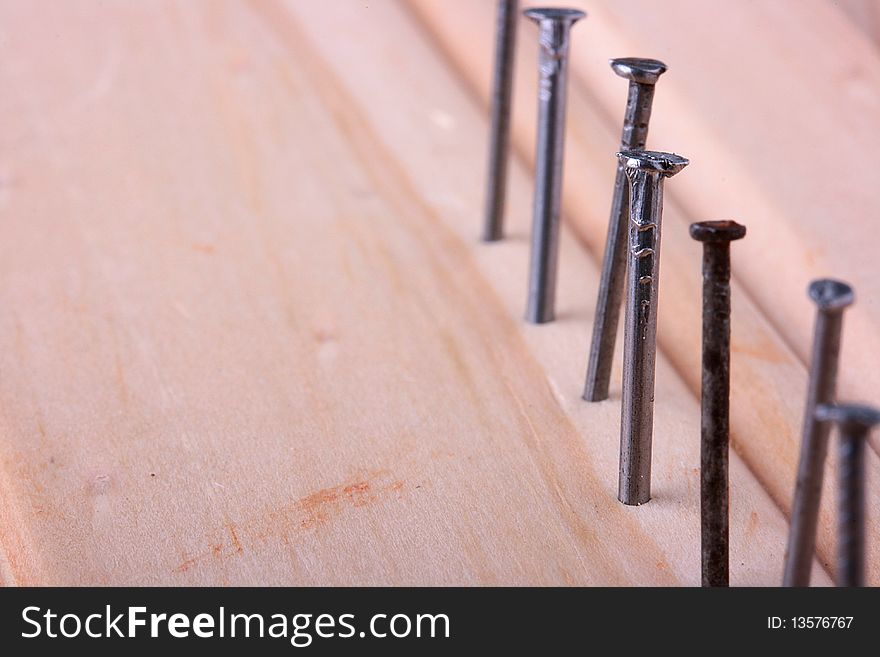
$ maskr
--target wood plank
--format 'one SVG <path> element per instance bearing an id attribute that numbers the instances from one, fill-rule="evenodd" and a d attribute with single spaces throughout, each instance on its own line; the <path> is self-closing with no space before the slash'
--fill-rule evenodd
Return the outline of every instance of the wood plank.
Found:
<path id="1" fill-rule="evenodd" d="M 591 15 L 573 31 L 572 66 L 575 75 L 570 89 L 565 198 L 566 219 L 593 255 L 601 259 L 604 241 L 626 83 L 610 73 L 607 64 L 609 55 L 660 56 L 672 66 L 658 87 L 649 146 L 674 150 L 692 158 L 692 165 L 667 186 L 658 340 L 661 349 L 697 395 L 699 390 L 699 349 L 700 247 L 687 236 L 689 222 L 718 217 L 719 202 L 731 208 L 728 216 L 749 225 L 749 237 L 734 248 L 732 400 L 732 440 L 735 448 L 782 508 L 789 509 L 798 454 L 806 380 L 805 356 L 814 312 L 803 291 L 811 277 L 834 273 L 854 282 L 862 299 L 847 319 L 842 394 L 870 399 L 876 373 L 852 346 L 874 343 L 872 276 L 863 258 L 867 242 L 857 245 L 828 234 L 821 236 L 826 251 L 859 253 L 850 267 L 839 272 L 806 265 L 803 242 L 786 236 L 783 242 L 791 248 L 781 250 L 773 246 L 781 230 L 793 230 L 794 216 L 784 210 L 797 190 L 787 187 L 774 188 L 777 198 L 756 194 L 757 181 L 733 160 L 731 174 L 718 155 L 748 142 L 735 129 L 706 131 L 706 109 L 688 104 L 707 71 L 727 70 L 733 63 L 714 61 L 703 67 L 704 38 L 691 37 L 690 22 L 682 17 L 690 3 L 670 14 L 653 3 L 581 3 Z M 492 5 L 460 2 L 453 6 L 433 0 L 412 0 L 407 3 L 469 84 L 472 91 L 485 104 L 491 56 Z M 520 156 L 530 161 L 534 142 L 536 61 L 534 27 L 523 24 L 515 87 L 514 136 Z M 833 476 L 826 477 L 818 550 L 824 565 L 834 562 Z M 754 94 L 747 94 L 760 62 L 744 59 L 744 72 L 724 95 L 723 105 L 754 113 Z M 880 581 L 878 503 L 871 495 L 871 581 Z M 651 18 L 654 33 L 632 31 L 625 17 L 645 11 Z M 790 140 L 768 138 L 751 157 L 766 164 L 765 150 L 791 148 Z M 801 171 L 802 189 L 823 188 L 812 181 L 830 175 L 828 170 Z M 880 493 L 880 460 L 869 459 L 871 489 Z M 769 295 L 791 311 L 768 313 L 761 297 Z M 771 272 L 784 278 L 756 294 L 754 286 L 767 279 Z M 713 58 L 741 58 L 732 46 L 713 51 Z M 811 15 L 813 5 L 805 4 L 802 11 L 789 4 L 792 13 Z M 862 196 L 877 192 L 863 180 Z M 762 207 L 748 206 L 756 197 L 768 200 Z M 736 18 L 749 13 L 737 4 Z M 815 231 L 829 229 L 816 219 Z M 680 77 L 691 83 L 683 92 Z M 802 28 L 806 18 L 791 21 Z M 793 30 L 787 38 L 792 41 L 800 31 Z M 779 332 L 779 325 L 798 328 Z M 756 86 L 762 93 L 770 83 Z M 832 35 L 842 27 L 835 22 Z M 770 264 L 765 254 L 774 253 Z"/>
<path id="2" fill-rule="evenodd" d="M 356 98 L 338 101 L 341 106 L 360 103 L 361 110 L 381 139 L 407 166 L 398 176 L 409 176 L 423 197 L 431 202 L 440 221 L 453 222 L 462 240 L 471 244 L 479 258 L 494 262 L 515 250 L 519 264 L 515 268 L 506 263 L 485 275 L 496 286 L 504 286 L 510 314 L 516 320 L 522 315 L 530 202 L 528 175 L 520 168 L 511 189 L 512 239 L 490 246 L 475 244 L 482 176 L 481 134 L 469 128 L 481 116 L 448 85 L 441 83 L 445 76 L 440 65 L 428 66 L 424 38 L 407 39 L 405 26 L 384 3 L 371 4 L 369 13 L 347 12 L 328 17 L 306 3 L 286 4 L 317 37 L 314 42 Z M 545 368 L 555 393 L 588 436 L 592 427 L 605 426 L 605 441 L 590 443 L 590 455 L 603 463 L 598 472 L 605 480 L 611 497 L 616 489 L 617 443 L 619 387 L 609 403 L 588 406 L 579 400 L 583 373 L 581 355 L 587 339 L 597 276 L 594 263 L 578 264 L 579 249 L 570 246 L 564 252 L 559 304 L 561 321 L 549 326 L 523 328 L 536 353 L 546 353 Z M 638 510 L 640 520 L 655 539 L 668 541 L 667 556 L 682 549 L 683 531 L 692 547 L 698 543 L 698 526 L 695 469 L 698 464 L 698 410 L 664 360 L 661 366 L 659 394 L 657 413 L 656 489 L 669 491 L 668 506 L 659 492 L 656 501 Z M 762 494 L 737 460 L 735 481 L 740 488 L 733 503 L 739 527 L 748 529 L 733 536 L 738 554 L 747 554 L 753 528 L 764 525 Z M 387 82 L 386 68 L 369 58 L 366 51 L 380 50 L 382 29 L 391 31 L 410 57 L 394 66 L 396 85 L 386 86 L 381 93 L 389 105 L 399 110 L 391 122 L 380 105 L 369 102 Z M 775 583 L 785 537 L 778 535 L 765 546 L 769 553 L 763 567 L 756 561 L 735 564 L 734 568 L 768 568 L 760 573 L 736 573 L 738 582 L 756 575 L 754 582 Z M 696 557 L 695 546 L 681 552 L 682 560 Z M 365 35 L 374 35 L 374 47 L 364 50 Z M 675 514 L 675 536 L 669 533 L 670 514 Z M 685 572 L 694 576 L 697 562 L 692 560 Z M 774 522 L 778 512 L 768 508 L 769 519 Z M 439 132 L 437 146 L 426 142 Z M 403 111 L 417 103 L 420 111 Z M 283 25 L 280 15 L 271 23 Z M 362 149 L 372 154 L 376 145 Z M 299 41 L 292 33 L 287 42 Z M 352 135 L 367 131 L 350 129 Z M 425 117 L 436 119 L 426 125 Z M 825 576 L 817 572 L 818 582 Z"/>
<path id="3" fill-rule="evenodd" d="M 51 3 L 4 4 L 0 16 L 10 56 L 0 63 L 0 82 L 14 91 L 0 107 L 6 139 L 0 230 L 0 469 L 0 576 L 5 584 L 694 584 L 698 582 L 698 403 L 665 357 L 660 359 L 657 421 L 656 500 L 637 510 L 616 503 L 617 405 L 579 402 L 582 359 L 597 276 L 595 264 L 572 234 L 564 235 L 560 322 L 550 327 L 525 327 L 520 319 L 527 257 L 528 171 L 516 166 L 512 220 L 516 237 L 495 249 L 474 242 L 486 119 L 413 19 L 395 2 L 335 3 L 332 13 L 316 3 Z M 732 458 L 734 584 L 777 583 L 786 520 L 742 462 Z M 829 583 L 819 566 L 816 582 Z"/>

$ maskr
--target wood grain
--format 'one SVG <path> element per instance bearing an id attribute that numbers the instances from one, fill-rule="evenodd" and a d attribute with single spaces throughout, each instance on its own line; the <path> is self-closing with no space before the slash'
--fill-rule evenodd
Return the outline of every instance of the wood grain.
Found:
<path id="1" fill-rule="evenodd" d="M 0 213 L 0 579 L 10 584 L 698 584 L 698 403 L 684 362 L 665 348 L 659 362 L 654 501 L 636 510 L 615 502 L 619 384 L 608 403 L 589 405 L 578 400 L 598 271 L 579 223 L 564 231 L 558 323 L 542 328 L 522 323 L 530 191 L 528 166 L 514 164 L 511 187 L 511 240 L 490 247 L 477 242 L 486 122 L 470 77 L 449 64 L 450 48 L 402 3 L 390 2 L 290 2 L 4 3 L 0 19 L 9 56 L 0 63 L 3 125 Z M 746 459 L 732 456 L 732 583 L 777 584 L 788 524 Z M 786 352 L 774 375 L 736 363 L 762 384 L 802 385 L 803 363 Z M 689 288 L 666 284 L 663 299 L 683 327 L 696 314 Z M 699 276 L 695 246 L 670 253 L 667 281 Z M 734 310 L 766 330 L 772 345 L 781 339 L 760 311 Z M 789 434 L 799 392 L 775 422 Z M 605 145 L 595 156 L 576 141 L 574 156 L 604 162 Z M 599 189 L 611 173 L 600 166 L 589 184 Z M 818 563 L 815 583 L 831 581 Z"/>
<path id="2" fill-rule="evenodd" d="M 658 86 L 648 147 L 678 151 L 691 158 L 693 164 L 667 186 L 658 338 L 660 346 L 694 393 L 699 394 L 700 331 L 699 308 L 700 286 L 699 247 L 686 233 L 689 222 L 726 216 L 748 224 L 749 237 L 734 247 L 732 403 L 732 443 L 781 508 L 789 509 L 798 454 L 806 380 L 806 361 L 814 310 L 804 294 L 809 279 L 823 275 L 837 275 L 854 283 L 861 299 L 847 320 L 840 391 L 843 396 L 870 399 L 876 388 L 874 367 L 862 354 L 875 352 L 873 344 L 880 332 L 874 322 L 874 278 L 863 264 L 841 267 L 840 253 L 849 253 L 853 264 L 870 260 L 871 242 L 843 237 L 837 223 L 816 215 L 804 198 L 825 205 L 833 200 L 845 215 L 877 195 L 877 188 L 866 181 L 877 168 L 860 170 L 862 198 L 834 195 L 825 185 L 828 169 L 800 171 L 797 179 L 811 182 L 797 187 L 768 185 L 761 175 L 774 160 L 781 162 L 796 149 L 787 133 L 765 133 L 765 142 L 755 143 L 747 127 L 763 125 L 764 104 L 755 102 L 752 81 L 776 109 L 788 99 L 771 97 L 773 80 L 807 77 L 795 71 L 779 72 L 769 80 L 760 50 L 769 47 L 754 27 L 765 6 L 759 2 L 752 15 L 738 4 L 728 30 L 717 30 L 729 47 L 716 48 L 690 28 L 690 7 L 698 17 L 711 12 L 711 3 L 677 3 L 672 11 L 654 2 L 579 3 L 591 14 L 573 33 L 565 197 L 566 218 L 589 251 L 601 259 L 625 92 L 626 83 L 609 72 L 607 58 L 626 55 L 661 56 L 671 67 Z M 488 86 L 488 66 L 474 66 L 474 60 L 491 61 L 491 44 L 478 38 L 492 22 L 491 5 L 457 2 L 454 9 L 435 0 L 410 0 L 409 5 L 482 103 Z M 796 29 L 779 31 L 779 39 L 796 53 L 804 47 L 797 39 L 841 38 L 840 47 L 832 49 L 822 66 L 841 69 L 856 65 L 843 46 L 846 23 L 820 3 L 788 3 Z M 524 24 L 515 86 L 514 135 L 520 155 L 529 163 L 534 143 L 536 62 L 535 40 L 528 38 L 530 25 Z M 834 559 L 834 480 L 827 476 L 819 539 L 819 555 L 829 567 Z M 842 106 L 838 95 L 824 93 L 811 80 L 813 110 L 856 117 L 857 110 Z M 827 120 L 821 124 L 823 145 L 838 148 L 849 139 L 849 129 Z M 811 240 L 837 262 L 807 265 L 804 255 Z M 713 97 L 732 120 L 707 127 Z M 880 486 L 880 462 L 872 457 L 869 464 L 871 486 Z M 812 224 L 790 211 L 791 205 L 814 213 Z M 747 53 L 733 47 L 737 39 L 756 43 Z M 870 560 L 873 578 L 880 578 L 876 556 Z M 741 167 L 739 157 L 758 164 L 753 168 Z M 819 28 L 827 17 L 832 38 Z M 848 186 L 848 173 L 832 179 Z M 806 155 L 791 165 L 806 168 Z M 874 536 L 880 529 L 875 521 L 869 521 Z M 777 4 L 763 24 L 782 9 Z M 715 57 L 704 67 L 705 51 Z M 654 29 L 635 30 L 642 23 Z"/>

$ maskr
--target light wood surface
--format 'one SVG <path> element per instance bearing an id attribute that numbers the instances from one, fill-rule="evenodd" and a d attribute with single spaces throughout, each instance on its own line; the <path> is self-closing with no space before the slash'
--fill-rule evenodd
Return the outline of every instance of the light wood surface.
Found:
<path id="1" fill-rule="evenodd" d="M 880 353 L 875 281 L 871 271 L 872 243 L 863 239 L 865 221 L 830 221 L 829 216 L 859 216 L 859 209 L 880 206 L 880 188 L 868 181 L 877 174 L 876 167 L 865 167 L 853 175 L 860 179 L 856 195 L 842 194 L 835 186 L 850 187 L 849 172 L 810 168 L 810 157 L 817 148 L 837 151 L 853 138 L 848 126 L 867 119 L 880 99 L 880 60 L 842 18 L 823 3 L 761 3 L 724 11 L 728 21 L 713 33 L 722 45 L 714 46 L 701 31 L 689 27 L 696 18 L 713 25 L 713 3 L 576 3 L 590 14 L 573 32 L 566 181 L 567 218 L 597 262 L 602 252 L 626 83 L 611 73 L 606 62 L 611 56 L 660 56 L 671 66 L 658 85 L 648 147 L 677 151 L 691 158 L 693 165 L 667 185 L 661 283 L 659 344 L 695 395 L 699 395 L 699 343 L 700 248 L 687 234 L 688 223 L 710 218 L 733 218 L 749 226 L 749 237 L 734 246 L 732 405 L 733 445 L 782 509 L 789 510 L 798 453 L 814 309 L 804 293 L 811 278 L 832 275 L 853 282 L 860 301 L 847 318 L 840 387 L 842 397 L 876 399 L 877 375 L 869 354 Z M 478 33 L 491 22 L 492 8 L 485 4 L 458 2 L 454 12 L 437 0 L 412 0 L 411 5 L 477 96 L 484 97 L 490 70 L 472 65 L 473 60 L 491 58 L 491 42 L 475 53 Z M 863 88 L 875 90 L 857 102 L 821 90 L 840 75 L 810 79 L 810 101 L 796 99 L 790 104 L 840 118 L 812 126 L 797 112 L 791 116 L 792 133 L 776 129 L 787 122 L 777 117 L 765 127 L 766 113 L 790 101 L 787 90 L 809 76 L 785 69 L 830 39 L 829 33 L 837 37 L 823 62 L 824 68 L 857 71 L 850 76 L 869 79 Z M 519 152 L 529 160 L 534 143 L 535 43 L 528 38 L 530 25 L 523 25 L 516 88 L 515 134 Z M 818 550 L 829 568 L 834 560 L 834 478 L 826 477 Z M 798 14 L 800 30 L 774 30 L 772 39 L 762 36 L 756 24 L 772 24 L 777 11 Z M 770 184 L 765 176 L 770 169 L 806 182 L 792 187 Z M 871 531 L 876 535 L 879 510 L 876 495 L 869 497 Z M 880 468 L 875 457 L 869 462 L 870 480 L 880 487 Z M 776 63 L 767 52 L 776 46 L 790 55 Z M 724 115 L 710 131 L 703 127 L 723 109 Z M 880 577 L 876 556 L 870 560 L 872 577 Z M 756 104 L 752 83 L 768 98 Z M 811 139 L 805 144 L 792 137 L 809 130 Z M 817 212 L 836 203 L 835 215 Z M 751 43 L 747 51 L 733 47 L 738 41 Z M 765 141 L 756 142 L 751 132 L 759 132 Z"/>
<path id="2" fill-rule="evenodd" d="M 749 226 L 750 236 L 735 251 L 731 572 L 734 585 L 776 585 L 780 580 L 805 381 L 812 310 L 802 290 L 819 272 L 849 278 L 861 296 L 846 325 L 843 390 L 870 400 L 878 379 L 869 356 L 878 340 L 869 242 L 857 238 L 877 200 L 870 167 L 829 174 L 802 164 L 812 148 L 847 148 L 876 139 L 865 114 L 878 99 L 876 51 L 843 48 L 858 31 L 841 15 L 806 2 L 772 48 L 759 38 L 742 70 L 767 76 L 738 81 L 739 95 L 767 90 L 775 73 L 801 76 L 783 87 L 785 97 L 810 98 L 801 127 L 831 113 L 807 144 L 779 134 L 777 111 L 701 83 L 703 35 L 674 34 L 677 51 L 668 53 L 653 3 L 585 3 L 591 15 L 575 35 L 558 321 L 540 328 L 523 324 L 531 199 L 530 153 L 534 130 L 535 46 L 530 24 L 521 25 L 508 241 L 479 244 L 493 5 L 475 2 L 256 0 L 249 2 L 0 3 L 3 42 L 0 175 L 0 580 L 9 584 L 699 584 L 699 246 L 686 237 L 687 222 L 725 213 Z M 671 69 L 658 92 L 651 143 L 690 155 L 694 164 L 667 186 L 652 502 L 638 509 L 616 502 L 620 367 L 608 402 L 587 405 L 580 398 L 625 84 L 607 71 L 606 58 L 628 53 L 670 58 Z M 850 100 L 797 69 L 797 43 L 818 25 L 840 44 L 820 64 L 833 74 L 865 55 Z M 829 485 L 813 582 L 828 585 L 834 544 Z M 788 186 L 771 160 L 794 150 L 801 184 Z M 773 121 L 769 143 L 747 139 L 746 125 Z M 791 54 L 767 72 L 758 61 L 775 46 Z M 706 118 L 714 94 L 731 130 Z M 668 27 L 696 8 L 685 4 L 667 10 Z M 871 491 L 880 490 L 877 453 L 870 452 Z M 729 32 L 751 15 L 737 7 Z M 876 501 L 868 539 L 877 546 Z M 727 154 L 735 161 L 722 176 L 717 165 Z M 871 583 L 880 579 L 872 546 Z M 652 52 L 626 52 L 636 42 Z"/>

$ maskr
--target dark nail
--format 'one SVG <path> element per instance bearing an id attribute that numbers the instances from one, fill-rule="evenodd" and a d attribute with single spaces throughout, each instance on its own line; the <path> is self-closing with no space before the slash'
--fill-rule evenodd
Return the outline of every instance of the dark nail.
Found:
<path id="1" fill-rule="evenodd" d="M 731 273 L 730 242 L 745 237 L 746 227 L 732 221 L 709 221 L 691 224 L 690 237 L 703 243 L 703 265 L 701 431 L 701 562 L 702 586 L 707 587 L 729 586 L 729 416 L 730 394 L 730 277 Z"/>
<path id="2" fill-rule="evenodd" d="M 853 289 L 845 283 L 828 279 L 811 282 L 808 290 L 809 296 L 817 304 L 817 315 L 814 332 L 813 347 L 800 455 L 791 516 L 791 523 L 785 559 L 783 586 L 808 586 L 810 582 L 826 456 L 830 426 L 816 420 L 815 411 L 818 405 L 833 402 L 835 397 L 844 309 L 854 302 Z"/>
<path id="3" fill-rule="evenodd" d="M 676 154 L 648 151 L 623 151 L 617 154 L 624 166 L 629 182 L 629 243 L 627 300 L 624 331 L 624 357 L 618 500 L 627 505 L 639 505 L 650 501 L 650 488 L 656 341 L 660 235 L 663 195 L 663 180 L 677 173 L 690 162 Z"/>
<path id="4" fill-rule="evenodd" d="M 616 176 L 597 302 L 583 399 L 587 401 L 601 401 L 607 399 L 625 279 L 629 184 L 622 164 L 618 161 Z M 655 86 L 660 75 L 666 71 L 666 65 L 658 60 L 633 58 L 612 59 L 610 64 L 616 74 L 630 80 L 622 133 L 620 150 L 641 150 L 645 148 Z"/>
<path id="5" fill-rule="evenodd" d="M 509 156 L 510 122 L 517 20 L 519 0 L 499 0 L 497 9 L 496 32 L 496 42 L 491 107 L 491 122 L 485 217 L 482 237 L 484 241 L 496 241 L 502 239 L 506 193 L 507 172 Z"/>
<path id="6" fill-rule="evenodd" d="M 544 8 L 527 9 L 524 14 L 539 25 L 539 95 L 532 242 L 526 320 L 532 323 L 544 323 L 554 320 L 563 159 L 567 74 L 570 28 L 576 21 L 587 16 L 584 12 L 572 9 Z"/>
<path id="7" fill-rule="evenodd" d="M 842 587 L 861 587 L 865 585 L 865 444 L 870 431 L 875 425 L 880 424 L 880 410 L 868 406 L 852 404 L 819 405 L 814 416 L 820 423 L 835 422 L 839 429 L 838 496 L 838 547 L 837 584 Z"/>

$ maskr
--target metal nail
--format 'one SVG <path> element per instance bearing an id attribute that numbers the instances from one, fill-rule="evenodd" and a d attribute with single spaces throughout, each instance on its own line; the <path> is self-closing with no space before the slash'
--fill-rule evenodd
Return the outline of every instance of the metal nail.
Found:
<path id="1" fill-rule="evenodd" d="M 784 568 L 783 586 L 809 586 L 815 549 L 816 533 L 830 426 L 815 419 L 816 406 L 834 401 L 840 350 L 843 316 L 843 310 L 854 302 L 854 291 L 847 283 L 829 279 L 822 279 L 810 283 L 808 294 L 817 306 L 817 314 L 814 332 L 812 358 L 802 435 L 802 440 Z"/>
<path id="2" fill-rule="evenodd" d="M 729 585 L 729 420 L 730 396 L 730 325 L 731 303 L 730 278 L 731 274 L 730 241 L 742 239 L 746 234 L 746 227 L 732 221 L 708 221 L 691 224 L 690 237 L 703 243 L 702 338 L 701 441 L 701 573 L 703 587 L 721 587 Z"/>
<path id="3" fill-rule="evenodd" d="M 618 161 L 595 316 L 583 400 L 596 402 L 607 399 L 626 272 L 627 219 L 629 186 L 623 165 Z M 622 133 L 620 150 L 641 150 L 645 148 L 655 86 L 658 79 L 667 69 L 664 63 L 654 59 L 622 58 L 609 61 L 615 74 L 630 80 Z"/>
<path id="4" fill-rule="evenodd" d="M 842 587 L 861 587 L 865 585 L 865 445 L 870 429 L 880 423 L 880 409 L 858 404 L 841 404 L 837 405 L 821 405 L 816 408 L 815 417 L 819 423 L 835 422 L 839 429 L 838 496 L 838 545 L 837 584 Z"/>
<path id="5" fill-rule="evenodd" d="M 491 124 L 485 213 L 482 240 L 487 241 L 497 241 L 503 238 L 503 229 L 510 134 L 510 122 L 512 95 L 515 48 L 519 0 L 499 0 L 497 9 L 496 32 L 496 42 L 491 107 Z"/>
<path id="6" fill-rule="evenodd" d="M 660 238 L 664 179 L 673 176 L 690 163 L 687 159 L 674 154 L 650 151 L 623 151 L 617 154 L 623 163 L 630 186 L 628 279 L 624 331 L 624 355 L 619 484 L 618 500 L 627 505 L 639 505 L 650 501 L 651 454 L 652 444 Z"/>
<path id="7" fill-rule="evenodd" d="M 539 25 L 539 91 L 532 242 L 526 320 L 532 323 L 543 323 L 553 321 L 555 313 L 555 297 L 562 181 L 567 74 L 570 29 L 576 21 L 587 16 L 584 12 L 572 9 L 546 8 L 534 8 L 524 11 L 525 15 Z"/>

